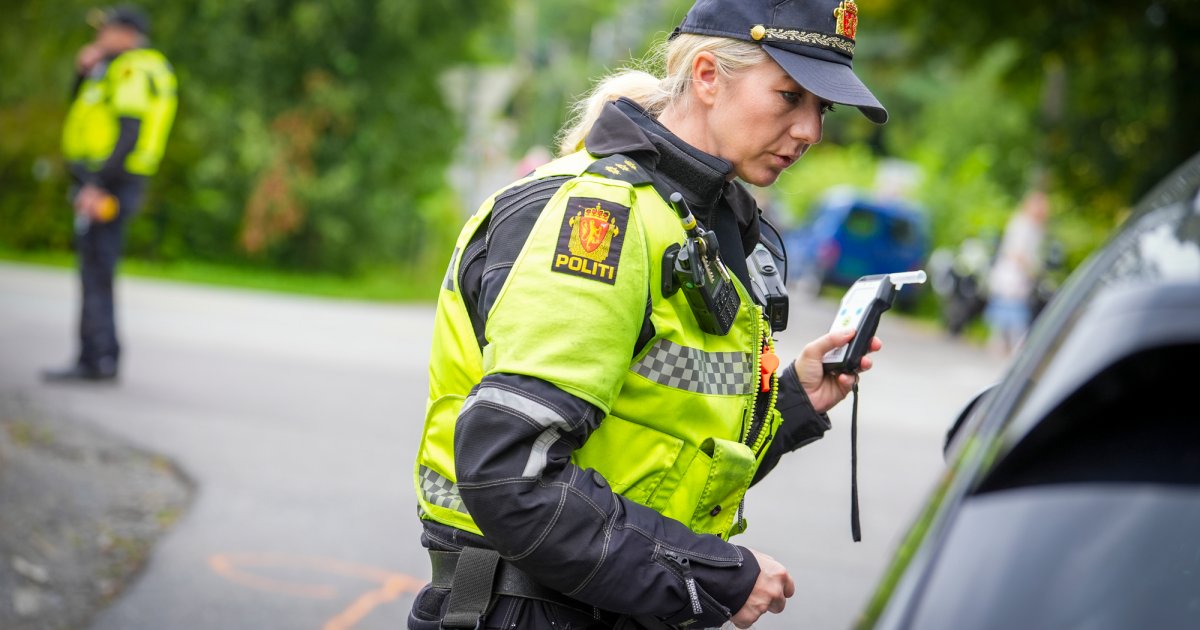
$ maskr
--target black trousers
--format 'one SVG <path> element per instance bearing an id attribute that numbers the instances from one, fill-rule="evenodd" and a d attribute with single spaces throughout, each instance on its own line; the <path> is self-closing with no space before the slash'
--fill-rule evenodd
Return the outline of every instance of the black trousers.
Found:
<path id="1" fill-rule="evenodd" d="M 114 293 L 114 280 L 118 261 L 122 251 L 128 222 L 141 206 L 147 178 L 132 176 L 112 185 L 108 192 L 117 198 L 120 211 L 114 220 L 107 222 L 77 220 L 75 244 L 81 283 L 81 310 L 79 322 L 79 364 L 94 368 L 109 362 L 115 367 L 121 353 L 116 331 Z M 80 187 L 76 186 L 71 193 L 72 202 Z"/>

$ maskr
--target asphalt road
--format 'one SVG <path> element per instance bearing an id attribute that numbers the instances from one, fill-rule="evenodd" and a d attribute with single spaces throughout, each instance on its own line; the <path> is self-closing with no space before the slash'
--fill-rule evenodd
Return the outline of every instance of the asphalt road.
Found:
<path id="1" fill-rule="evenodd" d="M 75 276 L 65 271 L 0 263 L 0 395 L 23 396 L 47 410 L 83 418 L 175 460 L 197 484 L 197 497 L 190 511 L 156 549 L 146 571 L 116 603 L 97 617 L 95 630 L 222 628 L 402 628 L 412 594 L 430 574 L 418 537 L 410 471 L 422 424 L 432 308 L 315 299 L 122 278 L 117 289 L 124 354 L 121 382 L 114 386 L 58 386 L 39 383 L 39 368 L 64 364 L 72 353 L 77 304 Z M 834 429 L 822 440 L 789 457 L 747 497 L 748 533 L 734 541 L 770 553 L 790 568 L 799 588 L 784 614 L 757 623 L 759 629 L 849 627 L 872 590 L 886 561 L 942 467 L 940 445 L 953 415 L 978 389 L 999 377 L 1005 365 L 977 349 L 944 340 L 936 330 L 889 314 L 879 330 L 886 347 L 861 384 L 859 450 L 863 543 L 852 543 L 849 530 L 849 403 L 833 410 Z M 781 356 L 795 355 L 806 340 L 826 330 L 834 312 L 833 302 L 795 299 L 790 329 L 781 336 Z"/>

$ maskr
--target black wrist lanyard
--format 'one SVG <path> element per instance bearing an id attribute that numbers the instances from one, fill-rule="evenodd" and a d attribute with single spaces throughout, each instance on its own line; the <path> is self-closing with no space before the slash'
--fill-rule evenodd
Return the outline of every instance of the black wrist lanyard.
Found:
<path id="1" fill-rule="evenodd" d="M 853 395 L 852 406 L 851 438 L 851 513 L 850 511 L 852 539 L 856 542 L 861 542 L 861 534 L 857 480 L 857 439 L 858 383 L 858 375 L 854 374 L 855 379 L 851 390 Z"/>

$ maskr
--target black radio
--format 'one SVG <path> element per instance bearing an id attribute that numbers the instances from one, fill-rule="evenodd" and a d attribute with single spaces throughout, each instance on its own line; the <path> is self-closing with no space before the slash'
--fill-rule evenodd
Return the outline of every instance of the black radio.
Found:
<path id="1" fill-rule="evenodd" d="M 671 295 L 675 290 L 682 289 L 701 329 L 708 334 L 726 335 L 731 329 L 739 308 L 741 299 L 719 255 L 718 243 L 715 234 L 700 227 L 681 196 L 677 191 L 670 196 L 670 200 L 679 215 L 689 236 L 681 247 L 669 250 L 664 257 L 664 295 Z"/>

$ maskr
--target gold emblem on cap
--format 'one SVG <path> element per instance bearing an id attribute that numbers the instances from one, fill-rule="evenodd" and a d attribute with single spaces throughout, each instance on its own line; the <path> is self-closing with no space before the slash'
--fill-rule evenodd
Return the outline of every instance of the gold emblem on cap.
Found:
<path id="1" fill-rule="evenodd" d="M 753 40 L 758 41 L 763 39 L 766 35 L 767 31 L 764 25 L 759 24 L 752 27 L 750 31 L 750 35 Z"/>
<path id="2" fill-rule="evenodd" d="M 854 40 L 856 38 L 857 26 L 858 10 L 854 0 L 844 0 L 833 12 L 836 22 L 836 33 Z"/>

